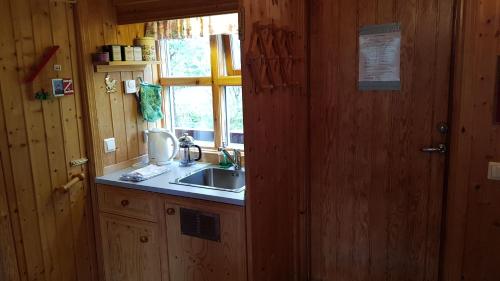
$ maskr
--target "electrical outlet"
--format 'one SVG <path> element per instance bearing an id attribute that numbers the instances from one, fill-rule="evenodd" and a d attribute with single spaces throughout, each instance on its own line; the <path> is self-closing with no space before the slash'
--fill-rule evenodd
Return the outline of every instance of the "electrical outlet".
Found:
<path id="1" fill-rule="evenodd" d="M 55 72 L 56 71 L 58 72 L 62 71 L 62 65 L 55 64 L 53 67 Z"/>
<path id="2" fill-rule="evenodd" d="M 105 153 L 109 153 L 113 152 L 117 150 L 116 145 L 115 138 L 107 138 L 109 139 L 104 139 L 104 149 Z"/>

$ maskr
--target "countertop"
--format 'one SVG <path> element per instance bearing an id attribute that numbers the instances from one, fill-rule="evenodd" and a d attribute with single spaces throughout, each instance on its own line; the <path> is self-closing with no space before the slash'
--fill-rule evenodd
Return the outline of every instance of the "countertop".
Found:
<path id="1" fill-rule="evenodd" d="M 197 163 L 190 167 L 180 167 L 178 162 L 173 162 L 171 165 L 171 170 L 166 173 L 145 181 L 135 183 L 133 182 L 123 181 L 119 179 L 123 173 L 129 172 L 139 168 L 129 168 L 96 178 L 96 183 L 99 184 L 115 186 L 125 188 L 145 191 L 190 198 L 204 200 L 241 206 L 245 206 L 245 191 L 237 193 L 233 192 L 202 188 L 181 185 L 170 183 L 179 178 L 206 167 L 212 166 L 217 167 L 211 164 L 205 163 Z"/>

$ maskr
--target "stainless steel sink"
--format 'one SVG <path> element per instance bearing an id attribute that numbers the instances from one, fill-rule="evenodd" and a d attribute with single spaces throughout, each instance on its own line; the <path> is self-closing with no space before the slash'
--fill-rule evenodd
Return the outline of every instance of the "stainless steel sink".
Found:
<path id="1" fill-rule="evenodd" d="M 174 182 L 178 184 L 205 188 L 221 190 L 233 192 L 242 192 L 245 188 L 245 172 L 242 170 L 229 170 L 217 168 L 206 168 L 199 171 L 193 173 L 187 176 L 178 179 Z"/>

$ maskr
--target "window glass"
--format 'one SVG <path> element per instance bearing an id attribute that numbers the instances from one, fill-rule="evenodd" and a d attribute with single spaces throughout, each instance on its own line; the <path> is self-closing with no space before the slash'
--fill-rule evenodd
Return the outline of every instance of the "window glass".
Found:
<path id="1" fill-rule="evenodd" d="M 244 144 L 243 121 L 243 113 L 242 90 L 242 86 L 225 86 L 225 93 L 226 121 L 227 133 L 226 138 L 230 147 L 241 148 Z"/>
<path id="2" fill-rule="evenodd" d="M 181 39 L 174 39 L 162 40 L 162 44 L 166 44 L 166 49 L 167 77 L 206 77 L 211 76 L 210 51 L 210 40 L 208 36 L 204 37 Z"/>
<path id="3" fill-rule="evenodd" d="M 241 53 L 239 36 L 237 35 L 231 35 L 231 47 L 232 57 L 233 69 L 236 70 L 241 70 Z"/>
<path id="4" fill-rule="evenodd" d="M 195 138 L 198 144 L 202 145 L 213 146 L 214 144 L 214 123 L 213 116 L 212 93 L 212 88 L 209 86 L 177 86 L 170 88 L 171 107 L 174 131 L 177 137 L 181 137 L 185 133 L 187 133 Z"/>

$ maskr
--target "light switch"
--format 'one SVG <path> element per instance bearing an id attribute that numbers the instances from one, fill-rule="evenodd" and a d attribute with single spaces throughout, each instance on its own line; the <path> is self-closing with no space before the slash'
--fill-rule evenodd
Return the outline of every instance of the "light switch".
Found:
<path id="1" fill-rule="evenodd" d="M 104 149 L 105 153 L 108 153 L 116 151 L 116 145 L 115 138 L 107 138 L 109 139 L 104 139 Z"/>
<path id="2" fill-rule="evenodd" d="M 490 162 L 489 165 L 489 173 L 488 178 L 491 180 L 499 180 L 500 182 L 500 163 Z"/>

